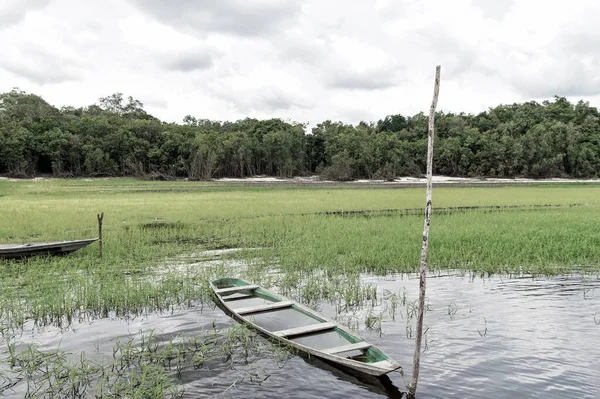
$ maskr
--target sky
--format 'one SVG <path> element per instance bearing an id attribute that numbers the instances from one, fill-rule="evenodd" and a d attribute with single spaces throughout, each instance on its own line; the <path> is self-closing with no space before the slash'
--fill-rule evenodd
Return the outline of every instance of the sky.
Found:
<path id="1" fill-rule="evenodd" d="M 547 1 L 539 0 L 175 0 L 0 0 L 0 93 L 16 88 L 39 95 L 53 105 L 82 107 L 96 103 L 99 98 L 118 92 L 142 101 L 147 112 L 167 122 L 181 122 L 186 115 L 213 120 L 236 120 L 248 117 L 264 119 L 273 117 L 314 125 L 328 119 L 342 122 L 376 121 L 392 114 L 412 115 L 428 111 L 432 99 L 435 65 L 442 65 L 439 111 L 477 113 L 500 104 L 551 99 L 556 95 L 600 105 L 600 3 L 596 0 Z"/>

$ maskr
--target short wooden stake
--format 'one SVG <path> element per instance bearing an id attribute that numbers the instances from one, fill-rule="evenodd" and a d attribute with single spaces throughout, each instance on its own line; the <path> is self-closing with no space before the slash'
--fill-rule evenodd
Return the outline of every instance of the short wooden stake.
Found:
<path id="1" fill-rule="evenodd" d="M 97 215 L 99 232 L 99 236 L 98 240 L 99 244 L 99 253 L 101 259 L 102 257 L 103 241 L 102 230 L 102 226 L 104 214 L 103 212 Z"/>

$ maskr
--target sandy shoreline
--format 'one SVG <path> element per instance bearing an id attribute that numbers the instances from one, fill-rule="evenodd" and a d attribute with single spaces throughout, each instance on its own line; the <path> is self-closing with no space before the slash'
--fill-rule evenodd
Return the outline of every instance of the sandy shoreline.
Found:
<path id="1" fill-rule="evenodd" d="M 292 184 L 296 183 L 301 184 L 348 184 L 346 185 L 359 184 L 396 185 L 422 185 L 426 184 L 426 178 L 406 177 L 399 177 L 391 181 L 360 179 L 352 181 L 344 182 L 328 180 L 320 180 L 318 176 L 312 176 L 310 177 L 278 178 L 274 177 L 229 178 L 216 179 L 213 181 L 233 183 L 237 182 L 242 183 L 283 183 Z M 450 184 L 454 185 L 461 184 L 520 184 L 543 183 L 600 183 L 600 179 L 573 179 L 557 178 L 541 179 L 519 178 L 470 178 L 443 176 L 433 176 L 433 184 Z"/>
<path id="2" fill-rule="evenodd" d="M 417 186 L 426 184 L 426 178 L 408 177 L 398 177 L 392 181 L 361 179 L 345 182 L 329 180 L 322 180 L 317 176 L 304 177 L 282 178 L 266 176 L 255 176 L 246 178 L 223 178 L 210 180 L 213 182 L 252 184 L 324 185 L 356 185 L 409 186 L 413 185 Z M 437 175 L 433 177 L 433 183 L 437 185 L 502 185 L 544 183 L 600 183 L 600 179 L 579 179 L 557 178 L 540 179 L 522 178 L 476 178 L 454 177 Z M 38 177 L 27 179 L 19 179 L 4 177 L 0 177 L 0 181 L 44 181 L 55 180 L 58 178 L 50 177 Z M 119 177 L 106 177 L 102 178 L 82 178 L 77 180 L 91 181 L 119 179 Z M 188 179 L 177 179 L 173 181 L 188 181 Z"/>

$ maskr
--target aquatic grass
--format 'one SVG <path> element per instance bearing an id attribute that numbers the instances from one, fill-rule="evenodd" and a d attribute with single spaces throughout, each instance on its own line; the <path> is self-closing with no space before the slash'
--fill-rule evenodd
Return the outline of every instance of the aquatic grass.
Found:
<path id="1" fill-rule="evenodd" d="M 376 306 L 380 301 L 376 284 L 362 283 L 359 275 L 339 275 L 324 273 L 317 271 L 312 272 L 296 273 L 286 273 L 281 276 L 281 280 L 275 282 L 279 292 L 284 295 L 313 307 L 322 302 L 328 302 L 335 306 L 339 313 L 352 311 L 353 309 L 362 308 L 369 306 Z"/>
<path id="2" fill-rule="evenodd" d="M 131 239 L 147 250 L 141 252 L 139 258 L 147 260 L 143 265 L 128 257 L 98 260 L 91 253 L 67 258 L 36 258 L 23 263 L 8 262 L 5 277 L 2 281 L 3 294 L 0 298 L 0 315 L 11 324 L 21 325 L 27 320 L 36 320 L 41 324 L 69 324 L 78 312 L 93 317 L 106 317 L 111 311 L 120 317 L 210 301 L 206 283 L 212 272 L 190 265 L 185 273 L 163 272 L 159 281 L 149 281 L 161 259 L 144 246 L 141 229 L 133 229 Z M 303 224 L 288 223 L 280 224 L 288 232 L 274 242 L 265 241 L 267 249 L 252 252 L 263 259 L 250 268 L 257 280 L 262 280 L 261 271 L 276 263 L 284 276 L 280 284 L 284 292 L 287 287 L 300 287 L 304 292 L 297 298 L 306 303 L 316 305 L 337 290 L 339 304 L 344 307 L 361 306 L 357 275 L 366 271 L 382 274 L 401 271 L 412 271 L 418 244 L 408 233 L 402 234 L 387 217 L 384 224 L 371 220 L 356 219 L 325 221 L 315 217 Z M 443 255 L 455 259 L 444 261 L 450 267 L 467 267 L 488 273 L 511 272 L 543 273 L 554 274 L 560 270 L 560 262 L 568 262 L 569 255 L 582 263 L 583 256 L 589 257 L 592 265 L 597 258 L 594 232 L 575 242 L 568 242 L 573 230 L 584 231 L 586 215 L 578 209 L 545 212 L 553 217 L 539 213 L 530 216 L 524 230 L 515 228 L 510 213 L 492 215 L 487 222 L 495 226 L 495 233 L 504 228 L 506 233 L 495 239 L 478 220 L 477 214 L 456 217 L 440 216 L 438 225 L 448 230 L 445 235 L 438 236 L 435 230 L 432 235 Z M 335 276 L 355 276 L 354 280 L 342 279 L 334 286 L 319 286 L 306 277 L 314 270 L 326 270 L 326 279 Z M 407 237 L 412 245 L 394 245 L 395 237 Z M 563 221 L 561 231 L 551 226 L 559 216 Z M 271 222 L 265 226 L 254 224 L 255 228 L 275 231 Z M 548 235 L 548 239 L 535 242 L 531 234 L 541 237 Z M 224 269 L 213 269 L 212 276 L 223 274 Z M 557 266 L 546 263 L 555 255 Z M 414 228 L 410 221 L 398 228 Z M 453 240 L 452 247 L 444 245 L 444 240 Z M 235 237 L 235 231 L 230 226 L 228 234 Z M 533 245 L 541 252 L 536 253 L 529 250 Z M 436 259 L 438 252 L 432 250 L 432 258 Z M 112 262 L 120 258 L 122 263 L 117 265 Z M 297 245 L 298 240 L 305 241 L 304 245 Z M 235 259 L 239 254 L 226 255 Z M 463 264 L 458 259 L 470 259 Z M 366 230 L 372 234 L 359 234 Z M 269 284 L 276 282 L 271 276 Z"/>
<path id="3" fill-rule="evenodd" d="M 395 321 L 399 308 L 404 308 L 406 323 L 408 329 L 412 329 L 416 302 L 407 300 L 407 292 L 405 288 L 394 293 L 388 290 L 380 290 L 375 283 L 368 283 L 363 281 L 364 275 L 329 275 L 325 272 L 315 271 L 299 273 L 286 273 L 281 275 L 281 281 L 274 283 L 277 290 L 288 297 L 313 307 L 329 304 L 334 310 L 334 316 L 335 320 L 353 330 L 364 329 L 374 331 L 380 335 L 384 335 L 384 323 L 388 320 Z M 429 303 L 426 310 L 430 310 Z"/>
<path id="4" fill-rule="evenodd" d="M 88 180 L 0 181 L 0 192 L 4 193 L 2 214 L 17 214 L 20 218 L 0 227 L 0 237 L 11 235 L 5 233 L 13 228 L 18 233 L 39 226 L 61 228 L 66 223 L 78 231 L 88 216 L 94 228 L 93 217 L 102 209 L 113 221 L 131 223 L 149 222 L 158 218 L 168 221 L 185 220 L 213 220 L 255 216 L 272 216 L 306 212 L 419 208 L 422 201 L 423 188 L 380 189 L 337 187 L 259 187 L 237 186 L 215 183 L 183 182 L 146 182 L 129 179 Z M 504 205 L 589 204 L 597 203 L 600 196 L 600 185 L 575 185 L 569 186 L 549 184 L 523 187 L 519 186 L 471 188 L 436 187 L 435 207 Z M 189 188 L 184 193 L 177 190 L 182 187 Z M 37 229 L 44 236 L 46 229 Z M 63 223 L 57 224 L 57 218 Z"/>
<path id="5" fill-rule="evenodd" d="M 380 337 L 383 333 L 382 323 L 383 321 L 383 311 L 376 314 L 370 309 L 367 313 L 365 320 L 365 326 L 367 330 L 373 330 L 377 332 Z"/>
<path id="6" fill-rule="evenodd" d="M 4 289 L 0 298 L 0 317 L 13 327 L 23 326 L 26 321 L 32 320 L 35 326 L 53 325 L 67 328 L 74 320 L 81 321 L 107 317 L 111 314 L 116 317 L 127 318 L 157 312 L 172 311 L 179 307 L 187 307 L 197 303 L 212 303 L 207 282 L 210 271 L 190 267 L 185 270 L 164 272 L 157 274 L 149 270 L 135 274 L 123 269 L 102 269 L 83 272 L 79 270 L 39 273 L 40 269 L 32 268 L 21 279 L 32 283 L 12 284 L 4 283 Z"/>
<path id="7" fill-rule="evenodd" d="M 27 397 L 63 397 L 82 398 L 93 392 L 94 397 L 101 398 L 123 397 L 180 398 L 185 392 L 179 384 L 185 373 L 200 372 L 207 368 L 232 368 L 250 363 L 250 356 L 263 355 L 278 367 L 290 358 L 290 352 L 285 348 L 269 345 L 266 341 L 258 339 L 256 332 L 243 325 L 235 325 L 226 329 L 203 330 L 196 336 L 178 335 L 169 339 L 160 338 L 156 331 L 140 332 L 139 337 L 116 342 L 112 348 L 111 355 L 93 359 L 86 357 L 85 352 L 75 356 L 59 349 L 44 351 L 33 345 L 28 345 L 17 352 L 13 341 L 7 361 L 7 369 L 0 363 L 0 373 L 4 381 L 0 388 L 0 396 L 18 388 Z M 256 383 L 262 383 L 269 375 L 267 370 L 251 366 L 245 371 L 244 378 Z"/>
<path id="8" fill-rule="evenodd" d="M 484 324 L 484 326 L 483 331 L 477 330 L 480 336 L 482 337 L 486 337 L 488 332 L 487 322 L 487 318 L 486 317 L 482 317 Z"/>
<path id="9" fill-rule="evenodd" d="M 45 240 L 60 238 L 80 238 L 84 235 L 95 235 L 95 212 L 105 210 L 105 255 L 144 272 L 144 266 L 201 247 L 206 248 L 264 247 L 270 261 L 277 259 L 283 267 L 326 268 L 333 271 L 360 268 L 380 273 L 415 270 L 418 217 L 392 215 L 366 219 L 346 217 L 342 220 L 322 215 L 294 216 L 276 215 L 281 212 L 310 209 L 362 208 L 375 209 L 391 203 L 410 206 L 421 189 L 384 190 L 312 189 L 286 190 L 274 188 L 260 190 L 245 188 L 203 192 L 200 187 L 197 191 L 165 200 L 172 192 L 115 194 L 116 198 L 93 192 L 95 182 L 79 183 L 89 198 L 75 198 L 69 201 L 61 195 L 62 181 L 33 183 L 53 186 L 57 191 L 40 193 L 46 200 L 32 203 L 21 197 L 6 201 L 0 212 L 8 220 L 19 223 L 0 226 L 0 239 Z M 573 260 L 583 260 L 580 264 L 598 264 L 598 253 L 587 254 L 583 251 L 597 247 L 597 234 L 577 234 L 590 242 L 579 242 L 565 238 L 580 228 L 581 220 L 572 220 L 573 215 L 599 215 L 599 206 L 590 205 L 585 207 L 535 211 L 481 213 L 477 211 L 438 215 L 438 224 L 432 234 L 432 265 L 439 267 L 484 267 L 491 272 L 514 271 L 516 267 L 554 267 L 561 264 L 570 269 Z M 461 204 L 483 205 L 488 204 L 584 203 L 600 192 L 595 185 L 574 188 L 520 187 L 468 189 L 440 188 L 435 206 L 451 205 L 461 197 Z M 92 255 L 96 245 L 92 245 L 81 253 Z M 553 215 L 566 215 L 559 221 L 552 220 Z M 235 207 L 222 205 L 223 197 Z M 245 220 L 244 216 L 262 216 L 262 218 Z M 522 236 L 517 240 L 506 240 L 515 234 Z M 18 229 L 20 234 L 10 234 L 11 228 Z M 24 230 L 33 228 L 37 231 L 23 234 Z M 560 253 L 555 249 L 558 242 L 562 245 Z M 102 201 L 106 202 L 106 209 L 100 209 Z M 29 209 L 25 214 L 17 209 Z M 534 223 L 528 228 L 528 218 Z"/>
<path id="10" fill-rule="evenodd" d="M 398 294 L 397 293 L 393 293 L 388 290 L 384 290 L 383 295 L 384 303 L 388 304 L 390 304 L 386 307 L 390 318 L 393 320 L 395 320 L 397 309 L 400 302 L 400 299 Z"/>
<path id="11" fill-rule="evenodd" d="M 0 242 L 39 241 L 93 237 L 97 234 L 96 213 L 104 212 L 104 256 L 99 259 L 96 243 L 66 257 L 37 257 L 21 261 L 0 261 L 0 331 L 8 349 L 23 328 L 35 330 L 50 325 L 67 329 L 75 323 L 102 318 L 127 318 L 172 312 L 192 306 L 215 306 L 207 282 L 225 275 L 241 277 L 276 290 L 311 307 L 333 306 L 338 320 L 356 330 L 368 329 L 385 334 L 385 322 L 399 316 L 406 319 L 406 337 L 413 337 L 414 303 L 408 300 L 406 290 L 393 293 L 378 290 L 375 284 L 364 282 L 364 274 L 386 275 L 416 271 L 422 226 L 422 216 L 406 211 L 421 205 L 423 188 L 373 189 L 362 187 L 250 187 L 194 182 L 139 182 L 128 178 L 86 181 L 61 180 L 12 182 L 0 181 L 0 219 Z M 600 221 L 600 185 L 548 185 L 509 187 L 436 187 L 430 257 L 432 275 L 451 268 L 472 277 L 492 274 L 545 275 L 580 272 L 590 276 L 600 272 L 600 233 L 596 227 Z M 55 364 L 79 370 L 60 381 L 71 381 L 72 393 L 84 388 L 86 373 L 101 369 L 98 386 L 105 397 L 178 393 L 166 382 L 193 370 L 200 370 L 228 359 L 230 368 L 275 350 L 255 347 L 259 341 L 248 331 L 232 329 L 230 340 L 217 332 L 211 332 L 210 339 L 187 337 L 167 345 L 148 338 L 142 351 L 132 342 L 118 348 L 114 356 L 94 366 L 83 359 L 53 357 Z M 202 251 L 222 248 L 245 248 L 249 250 L 221 253 L 216 260 Z M 0 368 L 6 391 L 17 379 Z M 261 370 L 253 370 L 245 379 L 259 382 L 264 376 Z M 37 386 L 31 379 L 31 391 L 48 389 L 47 385 Z M 2 355 L 16 360 L 16 347 Z M 39 358 L 34 352 L 29 363 L 33 368 Z M 449 209 L 436 215 L 436 207 Z M 151 391 L 151 380 L 159 390 Z"/>
<path id="12" fill-rule="evenodd" d="M 600 207 L 562 209 L 516 215 L 510 212 L 503 212 L 483 215 L 476 213 L 453 215 L 438 215 L 435 229 L 431 231 L 432 248 L 430 256 L 432 268 L 458 268 L 491 274 L 502 273 L 558 274 L 573 270 L 581 265 L 598 269 L 600 257 L 600 235 L 595 228 L 594 218 L 599 219 Z M 284 226 L 276 218 L 260 223 L 256 222 L 246 226 L 239 224 L 240 231 L 233 234 L 246 238 L 245 244 L 252 244 L 247 237 L 256 237 L 255 229 L 264 229 L 264 236 L 270 232 L 284 229 L 285 233 L 272 240 L 267 239 L 259 244 L 275 247 L 281 269 L 326 269 L 333 273 L 373 272 L 379 274 L 415 271 L 418 261 L 420 218 L 414 217 L 370 219 L 355 218 L 343 219 L 324 217 L 289 218 L 290 223 Z"/>
<path id="13" fill-rule="evenodd" d="M 447 313 L 450 317 L 451 320 L 453 320 L 458 310 L 458 307 L 456 303 L 454 302 L 453 302 L 448 305 Z"/>

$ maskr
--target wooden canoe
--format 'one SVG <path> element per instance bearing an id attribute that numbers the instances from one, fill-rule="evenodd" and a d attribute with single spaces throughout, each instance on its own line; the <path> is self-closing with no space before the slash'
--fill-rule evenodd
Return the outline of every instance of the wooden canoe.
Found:
<path id="1" fill-rule="evenodd" d="M 377 347 L 367 342 L 345 327 L 329 320 L 311 309 L 273 293 L 261 287 L 236 278 L 223 278 L 210 282 L 211 287 L 217 299 L 217 304 L 227 313 L 240 323 L 244 323 L 254 328 L 260 333 L 273 341 L 282 343 L 298 350 L 300 354 L 316 357 L 342 370 L 354 375 L 366 375 L 379 377 L 401 368 L 400 364 L 386 355 Z"/>
<path id="2" fill-rule="evenodd" d="M 0 258 L 22 258 L 37 255 L 57 255 L 69 253 L 77 250 L 88 245 L 93 242 L 98 240 L 98 238 L 92 238 L 94 239 L 72 240 L 68 241 L 29 243 L 23 244 L 0 244 Z"/>

